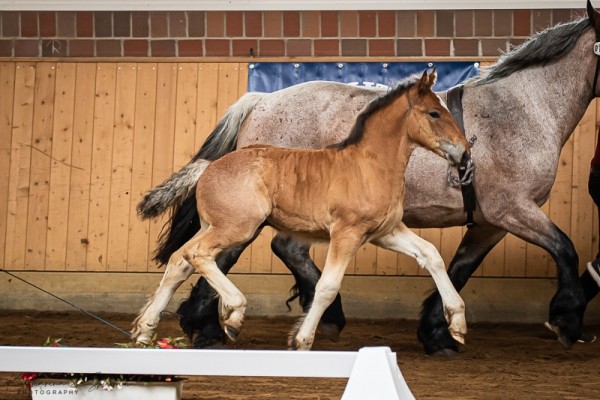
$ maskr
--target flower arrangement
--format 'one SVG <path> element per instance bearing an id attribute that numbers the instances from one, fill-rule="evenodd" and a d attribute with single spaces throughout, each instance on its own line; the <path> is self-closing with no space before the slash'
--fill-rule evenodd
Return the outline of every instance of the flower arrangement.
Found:
<path id="1" fill-rule="evenodd" d="M 110 391 L 123 388 L 123 386 L 132 383 L 140 383 L 144 384 L 152 382 L 179 382 L 184 378 L 173 376 L 156 375 L 94 374 L 72 373 L 25 373 L 20 376 L 20 379 L 28 390 L 31 390 L 32 384 L 38 380 L 67 381 L 70 387 L 76 388 L 82 385 L 87 385 L 92 389 L 99 389 Z M 174 349 L 187 348 L 187 343 L 183 337 L 157 339 L 156 334 L 151 341 L 144 343 L 116 343 L 117 346 L 123 348 L 143 348 Z M 56 339 L 48 338 L 44 344 L 45 347 L 62 347 L 61 339 Z"/>

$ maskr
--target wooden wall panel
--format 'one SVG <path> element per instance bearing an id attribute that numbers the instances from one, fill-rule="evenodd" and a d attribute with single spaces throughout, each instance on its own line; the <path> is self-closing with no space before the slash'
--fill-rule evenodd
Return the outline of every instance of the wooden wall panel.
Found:
<path id="1" fill-rule="evenodd" d="M 5 62 L 0 65 L 0 141 L 11 144 L 0 150 L 0 264 L 6 268 L 82 271 L 155 271 L 155 264 L 149 260 L 168 214 L 154 221 L 139 221 L 135 208 L 143 193 L 166 179 L 194 155 L 229 106 L 245 93 L 247 84 L 247 65 L 234 63 L 23 63 Z M 595 255 L 598 247 L 598 215 L 587 193 L 587 177 L 595 143 L 600 104 L 594 102 L 563 149 L 555 186 L 543 209 L 574 241 L 580 255 L 581 266 Z M 556 275 L 555 265 L 546 252 L 509 234 L 489 255 L 475 275 L 499 277 L 546 277 Z M 362 275 L 427 275 L 412 258 L 367 245 L 360 248 L 347 273 Z M 287 269 L 269 249 L 274 230 L 266 228 L 251 247 L 245 250 L 233 272 L 287 273 Z M 414 230 L 438 248 L 447 265 L 450 261 L 465 231 L 465 227 Z M 327 245 L 312 247 L 311 253 L 317 265 L 323 266 L 327 252 Z"/>

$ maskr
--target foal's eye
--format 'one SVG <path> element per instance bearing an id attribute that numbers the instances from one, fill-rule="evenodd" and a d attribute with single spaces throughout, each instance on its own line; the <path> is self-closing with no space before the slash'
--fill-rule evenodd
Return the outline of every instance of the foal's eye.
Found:
<path id="1" fill-rule="evenodd" d="M 433 110 L 435 111 L 429 111 L 428 114 L 431 118 L 435 119 L 439 119 L 440 117 L 440 112 Z"/>

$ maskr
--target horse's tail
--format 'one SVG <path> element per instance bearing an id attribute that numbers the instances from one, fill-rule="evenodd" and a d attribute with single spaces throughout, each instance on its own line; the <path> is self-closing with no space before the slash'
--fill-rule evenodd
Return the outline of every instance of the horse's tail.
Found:
<path id="1" fill-rule="evenodd" d="M 180 170 L 174 173 L 169 179 L 147 192 L 141 201 L 138 203 L 137 208 L 138 215 L 143 219 L 152 218 L 161 214 L 167 209 L 173 206 L 180 204 L 191 195 L 200 177 L 211 162 L 203 159 L 198 159 L 189 163 Z"/>
<path id="2" fill-rule="evenodd" d="M 138 206 L 138 211 L 143 218 L 150 218 L 155 217 L 165 212 L 168 208 L 173 207 L 173 212 L 169 221 L 165 225 L 158 240 L 157 248 L 154 254 L 154 260 L 162 265 L 167 263 L 172 253 L 177 250 L 197 233 L 200 227 L 196 204 L 196 198 L 194 190 L 197 180 L 193 181 L 193 177 L 202 175 L 195 170 L 201 168 L 196 162 L 200 160 L 213 161 L 236 149 L 240 126 L 253 109 L 259 100 L 264 97 L 265 93 L 247 93 L 229 108 L 208 137 L 198 152 L 183 169 L 175 173 L 158 187 L 148 192 Z M 160 199 L 159 192 L 154 192 L 164 186 L 164 191 L 174 194 Z M 154 207 L 146 207 L 143 203 L 152 204 L 161 204 Z"/>

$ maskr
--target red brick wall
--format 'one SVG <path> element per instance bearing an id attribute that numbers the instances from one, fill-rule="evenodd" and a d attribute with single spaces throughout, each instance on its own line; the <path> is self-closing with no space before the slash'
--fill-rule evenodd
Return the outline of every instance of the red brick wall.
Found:
<path id="1" fill-rule="evenodd" d="M 505 51 L 513 44 L 518 44 L 535 32 L 560 22 L 566 22 L 583 15 L 583 10 L 539 10 L 383 11 L 308 11 L 144 12 L 0 12 L 0 57 L 220 57 L 304 57 L 425 56 L 433 57 L 462 56 L 467 57 L 498 56 L 498 49 Z"/>

